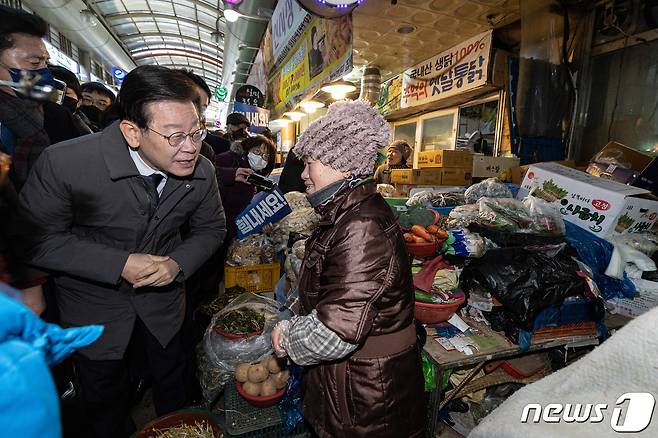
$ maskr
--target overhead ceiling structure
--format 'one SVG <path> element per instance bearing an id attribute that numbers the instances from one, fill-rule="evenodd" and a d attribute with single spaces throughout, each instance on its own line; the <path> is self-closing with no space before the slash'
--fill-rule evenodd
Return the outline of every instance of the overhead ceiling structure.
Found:
<path id="1" fill-rule="evenodd" d="M 383 80 L 396 74 L 488 29 L 502 27 L 520 18 L 519 0 L 399 0 L 395 2 L 388 0 L 366 0 L 353 12 L 354 40 L 354 65 L 359 66 L 368 64 L 380 66 Z"/>
<path id="2" fill-rule="evenodd" d="M 90 0 L 86 2 L 101 15 L 129 51 L 131 56 L 138 65 L 162 65 L 167 67 L 192 69 L 196 73 L 204 77 L 212 90 L 221 83 L 223 60 L 225 21 L 217 19 L 222 15 L 223 2 L 207 0 Z"/>

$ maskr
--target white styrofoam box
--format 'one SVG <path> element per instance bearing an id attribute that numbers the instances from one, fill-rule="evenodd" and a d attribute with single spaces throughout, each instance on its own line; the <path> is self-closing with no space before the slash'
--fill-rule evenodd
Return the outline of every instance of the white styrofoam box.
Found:
<path id="1" fill-rule="evenodd" d="M 554 163 L 541 163 L 530 166 L 516 197 L 520 199 L 525 197 L 533 190 L 533 195 L 552 203 L 557 203 L 564 219 L 603 238 L 616 234 L 634 233 L 645 231 L 651 228 L 658 217 L 658 203 L 647 190 L 592 176 L 583 172 Z"/>

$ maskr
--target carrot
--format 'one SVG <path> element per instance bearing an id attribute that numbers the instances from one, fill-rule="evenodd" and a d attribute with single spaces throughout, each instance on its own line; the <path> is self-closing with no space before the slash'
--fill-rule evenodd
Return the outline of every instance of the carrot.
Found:
<path id="1" fill-rule="evenodd" d="M 436 225 L 432 224 L 426 228 L 426 229 L 429 234 L 435 234 L 437 233 L 439 229 Z"/>
<path id="2" fill-rule="evenodd" d="M 420 244 L 429 243 L 427 240 L 422 237 L 417 236 L 413 235 L 414 243 Z"/>
<path id="3" fill-rule="evenodd" d="M 438 239 L 443 240 L 447 239 L 448 238 L 448 234 L 445 230 L 439 229 L 435 234 Z"/>
<path id="4" fill-rule="evenodd" d="M 425 229 L 425 228 L 419 225 L 413 225 L 411 229 L 411 231 L 414 235 L 422 238 L 429 242 L 430 241 L 432 241 L 432 237 Z"/>
<path id="5" fill-rule="evenodd" d="M 411 243 L 415 242 L 414 241 L 414 235 L 410 233 L 404 233 L 403 236 L 405 241 Z"/>

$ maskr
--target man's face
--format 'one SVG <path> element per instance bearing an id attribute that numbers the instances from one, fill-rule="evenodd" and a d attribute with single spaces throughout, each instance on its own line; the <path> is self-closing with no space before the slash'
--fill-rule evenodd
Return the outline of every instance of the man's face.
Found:
<path id="1" fill-rule="evenodd" d="M 187 137 L 182 145 L 178 147 L 171 146 L 168 141 L 161 135 L 169 136 L 178 132 L 191 133 L 201 128 L 196 106 L 191 102 L 161 101 L 147 104 L 147 111 L 150 121 L 148 127 L 162 134 L 160 135 L 150 130 L 141 131 L 138 151 L 145 162 L 155 169 L 180 177 L 192 175 L 201 147 L 201 142 L 193 143 L 191 137 Z"/>
<path id="2" fill-rule="evenodd" d="M 47 49 L 43 41 L 39 37 L 21 33 L 15 33 L 11 35 L 14 43 L 12 47 L 5 50 L 0 53 L 0 80 L 12 80 L 7 68 L 13 68 L 29 70 L 41 69 L 46 67 L 49 56 Z"/>
<path id="3" fill-rule="evenodd" d="M 82 96 L 81 105 L 88 106 L 94 106 L 103 111 L 109 107 L 111 103 L 111 99 L 104 94 L 94 91 L 82 91 Z"/>
<path id="4" fill-rule="evenodd" d="M 241 130 L 245 130 L 246 131 L 248 127 L 247 124 L 242 123 L 237 125 L 229 124 L 227 126 L 229 132 L 233 133 Z"/>

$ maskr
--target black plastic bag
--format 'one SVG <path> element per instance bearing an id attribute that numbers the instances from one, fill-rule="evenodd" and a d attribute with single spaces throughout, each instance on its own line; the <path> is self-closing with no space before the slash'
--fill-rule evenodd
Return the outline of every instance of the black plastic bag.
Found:
<path id="1" fill-rule="evenodd" d="M 488 292 L 498 300 L 515 318 L 520 328 L 531 331 L 536 316 L 544 309 L 553 305 L 560 305 L 566 297 L 582 295 L 585 289 L 584 281 L 578 275 L 579 268 L 575 261 L 563 251 L 552 257 L 540 252 L 533 252 L 521 249 L 502 249 L 488 252 L 483 258 L 473 260 L 465 268 L 460 277 L 461 290 Z"/>

